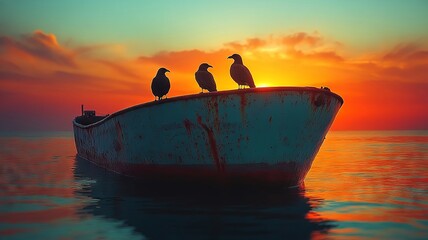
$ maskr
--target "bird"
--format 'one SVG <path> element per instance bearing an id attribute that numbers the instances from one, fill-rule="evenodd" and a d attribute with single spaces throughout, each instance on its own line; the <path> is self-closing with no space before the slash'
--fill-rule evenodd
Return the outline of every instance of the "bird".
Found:
<path id="1" fill-rule="evenodd" d="M 216 84 L 213 76 L 208 70 L 209 67 L 213 68 L 212 67 L 212 66 L 207 63 L 202 63 L 199 67 L 198 71 L 196 72 L 195 73 L 195 78 L 198 84 L 201 88 L 202 92 L 200 93 L 203 93 L 203 89 L 205 89 L 211 92 L 217 91 L 216 86 Z"/>
<path id="2" fill-rule="evenodd" d="M 249 86 L 250 88 L 254 88 L 256 87 L 254 83 L 254 81 L 250 72 L 248 68 L 243 64 L 242 57 L 238 54 L 234 54 L 228 57 L 229 58 L 234 59 L 234 61 L 230 68 L 230 74 L 233 80 L 237 83 L 238 83 L 238 89 L 240 89 L 242 85 L 245 89 L 245 86 Z"/>
<path id="3" fill-rule="evenodd" d="M 171 72 L 167 69 L 162 67 L 163 68 L 159 68 L 156 75 L 153 79 L 151 85 L 152 92 L 155 97 L 155 101 L 156 101 L 156 97 L 158 97 L 158 100 L 161 100 L 163 96 L 166 96 L 170 89 L 170 82 L 168 78 L 165 74 L 167 72 Z"/>

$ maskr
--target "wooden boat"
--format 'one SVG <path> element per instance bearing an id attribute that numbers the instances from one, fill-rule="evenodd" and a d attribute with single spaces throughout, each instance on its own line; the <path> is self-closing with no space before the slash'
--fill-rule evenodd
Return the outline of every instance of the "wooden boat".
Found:
<path id="1" fill-rule="evenodd" d="M 124 109 L 107 116 L 94 116 L 93 112 L 75 118 L 73 122 L 75 141 L 78 156 L 117 173 L 140 179 L 163 181 L 173 183 L 177 181 L 202 182 L 214 182 L 224 184 L 264 184 L 289 187 L 299 185 L 304 179 L 338 111 L 343 103 L 343 99 L 327 88 L 323 89 L 311 87 L 271 87 L 251 89 L 223 91 L 183 96 L 141 104 Z"/>

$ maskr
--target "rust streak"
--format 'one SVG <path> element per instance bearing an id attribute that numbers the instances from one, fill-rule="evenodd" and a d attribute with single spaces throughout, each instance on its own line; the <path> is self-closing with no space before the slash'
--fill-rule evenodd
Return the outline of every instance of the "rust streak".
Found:
<path id="1" fill-rule="evenodd" d="M 119 122 L 116 122 L 115 124 L 117 135 L 117 140 L 115 141 L 115 145 L 114 147 L 117 152 L 121 151 L 123 147 L 122 138 L 123 140 L 123 133 L 122 128 Z"/>
<path id="2" fill-rule="evenodd" d="M 191 120 L 185 119 L 184 122 L 183 121 L 185 127 L 188 134 L 189 135 L 191 134 L 191 130 L 192 124 L 190 121 Z"/>
<path id="3" fill-rule="evenodd" d="M 318 107 L 319 107 L 324 104 L 324 99 L 322 94 L 311 92 L 310 95 L 311 105 L 314 112 L 317 111 Z"/>
<path id="4" fill-rule="evenodd" d="M 223 172 L 224 170 L 224 165 L 222 161 L 220 160 L 216 143 L 212 129 L 202 122 L 202 118 L 199 115 L 197 119 L 199 124 L 206 132 L 208 137 L 208 141 L 210 146 L 212 155 L 216 165 L 217 169 L 219 172 Z"/>
<path id="5" fill-rule="evenodd" d="M 217 98 L 213 97 L 208 102 L 208 108 L 209 112 L 213 115 L 212 117 L 214 120 L 214 128 L 217 130 L 219 130 L 219 116 L 218 103 Z"/>

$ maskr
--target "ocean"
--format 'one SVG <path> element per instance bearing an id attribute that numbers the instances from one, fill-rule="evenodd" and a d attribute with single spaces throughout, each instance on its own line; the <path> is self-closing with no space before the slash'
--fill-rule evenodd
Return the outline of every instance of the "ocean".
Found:
<path id="1" fill-rule="evenodd" d="M 172 186 L 163 188 L 152 187 L 101 169 L 81 159 L 77 159 L 72 132 L 16 133 L 4 133 L 0 135 L 0 239 L 246 239 L 428 239 L 428 131 L 330 131 L 327 136 L 302 187 L 279 191 L 224 191 L 193 188 L 183 189 Z"/>

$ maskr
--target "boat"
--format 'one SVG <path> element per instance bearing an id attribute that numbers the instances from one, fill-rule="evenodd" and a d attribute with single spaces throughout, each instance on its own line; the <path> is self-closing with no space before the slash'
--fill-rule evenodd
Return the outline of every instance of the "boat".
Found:
<path id="1" fill-rule="evenodd" d="M 171 185 L 178 182 L 197 183 L 213 183 L 227 186 L 232 185 L 290 187 L 301 185 L 323 141 L 335 117 L 343 103 L 343 99 L 328 88 L 302 87 L 267 87 L 222 91 L 174 97 L 162 100 L 144 103 L 127 108 L 106 116 L 96 116 L 95 111 L 85 111 L 73 120 L 73 125 L 77 156 L 109 170 L 135 179 L 166 182 Z"/>

